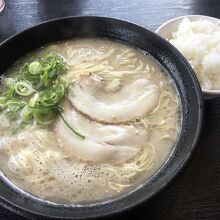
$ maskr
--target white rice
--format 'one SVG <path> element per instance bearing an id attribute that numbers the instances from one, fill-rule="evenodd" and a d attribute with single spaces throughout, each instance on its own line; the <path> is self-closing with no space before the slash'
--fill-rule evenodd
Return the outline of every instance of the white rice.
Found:
<path id="1" fill-rule="evenodd" d="M 193 68 L 199 80 L 202 89 L 211 90 L 220 89 L 220 27 L 219 25 L 206 20 L 202 20 L 196 21 L 191 22 L 189 19 L 185 18 L 180 24 L 177 31 L 172 33 L 172 38 L 170 41 L 186 58 L 189 62 Z"/>

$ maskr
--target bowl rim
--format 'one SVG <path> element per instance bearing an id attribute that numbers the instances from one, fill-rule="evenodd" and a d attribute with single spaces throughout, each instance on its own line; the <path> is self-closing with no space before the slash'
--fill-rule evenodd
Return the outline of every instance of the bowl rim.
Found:
<path id="1" fill-rule="evenodd" d="M 180 20 L 186 18 L 206 18 L 210 20 L 214 20 L 213 21 L 215 20 L 217 22 L 218 20 L 220 25 L 220 19 L 215 17 L 203 15 L 199 15 L 200 14 L 196 15 L 186 15 L 180 16 L 170 19 L 167 21 L 161 24 L 155 31 L 155 33 L 161 34 L 159 33 L 162 28 L 175 21 Z"/>
<path id="2" fill-rule="evenodd" d="M 181 164 L 172 175 L 170 175 L 169 179 L 158 187 L 158 188 L 147 197 L 140 199 L 136 202 L 119 210 L 119 209 L 113 212 L 108 212 L 104 214 L 98 215 L 94 215 L 88 218 L 92 218 L 110 216 L 124 212 L 137 206 L 144 202 L 149 201 L 157 195 L 162 191 L 175 180 L 187 165 L 192 157 L 192 155 L 195 151 L 202 129 L 203 125 L 203 120 L 204 114 L 203 109 L 204 105 L 200 86 L 195 74 L 191 74 L 193 71 L 191 67 L 187 61 L 179 51 L 172 45 L 162 37 L 156 33 L 147 29 L 146 28 L 134 23 L 127 20 L 109 17 L 88 15 L 83 15 L 81 16 L 69 16 L 51 19 L 46 21 L 44 21 L 23 30 L 11 36 L 0 43 L 0 47 L 5 44 L 12 40 L 18 36 L 34 29 L 42 25 L 63 20 L 67 20 L 76 18 L 82 18 L 103 19 L 112 20 L 118 22 L 122 22 L 128 25 L 134 26 L 155 35 L 166 44 L 167 47 L 173 50 L 177 55 L 181 57 L 185 64 L 187 68 L 191 69 L 190 75 L 192 80 L 197 87 L 196 93 L 198 98 L 198 103 L 200 107 L 199 109 L 198 124 L 195 134 L 194 139 L 191 145 L 191 150 L 187 154 Z M 45 217 L 61 219 L 61 217 L 51 216 L 53 215 L 44 215 L 31 211 L 30 210 L 15 204 L 4 198 L 0 194 L 0 204 L 11 211 L 16 213 L 22 216 L 30 218 L 30 215 L 34 214 L 38 217 Z M 42 200 L 35 196 L 30 196 L 38 201 Z M 66 206 L 74 208 L 74 203 Z M 64 219 L 71 219 L 75 217 L 62 217 Z M 59 206 L 64 204 L 55 204 L 55 205 Z M 53 201 L 48 203 L 53 204 Z M 83 217 L 76 219 L 82 219 Z"/>
<path id="3" fill-rule="evenodd" d="M 203 15 L 182 15 L 184 16 L 179 16 L 171 19 L 160 25 L 155 31 L 155 33 L 159 34 L 160 36 L 160 30 L 164 28 L 174 22 L 185 18 L 199 18 L 197 19 L 201 18 L 208 19 L 210 21 L 217 22 L 220 26 L 220 19 L 215 17 Z M 201 88 L 203 93 L 208 96 L 219 96 L 220 94 L 220 89 L 205 89 Z M 162 34 L 161 36 L 163 37 Z"/>

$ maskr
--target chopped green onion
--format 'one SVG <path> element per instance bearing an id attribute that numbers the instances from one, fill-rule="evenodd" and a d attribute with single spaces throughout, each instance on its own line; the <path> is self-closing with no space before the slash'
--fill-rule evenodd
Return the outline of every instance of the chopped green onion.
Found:
<path id="1" fill-rule="evenodd" d="M 34 110 L 33 113 L 34 119 L 40 124 L 44 125 L 48 125 L 50 124 L 54 121 L 57 114 L 57 112 L 52 112 L 54 111 L 50 110 L 47 112 L 43 112 L 40 110 Z"/>
<path id="2" fill-rule="evenodd" d="M 6 113 L 14 113 L 23 108 L 26 104 L 24 101 L 16 100 L 8 100 L 6 103 L 6 108 L 7 106 Z"/>
<path id="3" fill-rule="evenodd" d="M 68 128 L 75 134 L 83 139 L 85 139 L 85 136 L 82 135 L 71 127 L 65 118 L 64 114 L 62 113 L 60 113 L 60 117 Z"/>
<path id="4" fill-rule="evenodd" d="M 19 73 L 15 79 L 11 78 L 7 78 L 3 81 L 5 89 L 3 94 L 0 98 L 0 110 L 3 111 L 3 110 L 13 116 L 18 117 L 21 115 L 22 119 L 22 124 L 31 123 L 31 119 L 39 124 L 44 125 L 48 125 L 52 123 L 60 112 L 61 107 L 59 105 L 66 93 L 69 86 L 69 81 L 62 75 L 66 70 L 66 64 L 61 56 L 55 53 L 49 53 L 42 57 L 36 59 L 32 62 L 24 64 L 20 69 Z M 19 112 L 20 110 L 22 114 L 10 114 Z"/>
<path id="5" fill-rule="evenodd" d="M 27 81 L 31 81 L 32 82 L 37 83 L 39 79 L 39 75 L 35 75 L 30 73 L 29 70 L 29 65 L 30 64 L 26 63 L 21 67 L 19 74 L 20 72 L 21 78 L 22 79 L 23 79 Z"/>
<path id="6" fill-rule="evenodd" d="M 5 96 L 7 99 L 12 97 L 14 94 L 15 89 L 14 84 L 15 84 L 15 80 L 14 80 L 11 78 L 5 78 L 4 82 L 5 84 L 6 89 Z"/>
<path id="7" fill-rule="evenodd" d="M 57 104 L 60 100 L 60 99 L 64 97 L 64 91 L 65 93 L 64 86 L 61 84 L 60 84 L 49 90 L 43 91 L 44 92 L 40 93 L 39 100 L 40 104 L 45 107 L 53 106 Z"/>
<path id="8" fill-rule="evenodd" d="M 25 106 L 22 116 L 22 122 L 26 122 L 30 120 L 32 117 L 33 119 L 33 111 L 29 106 Z"/>
<path id="9" fill-rule="evenodd" d="M 40 62 L 35 61 L 31 63 L 30 64 L 28 67 L 29 73 L 32 75 L 39 75 L 42 69 L 42 67 L 40 63 Z"/>
<path id="10" fill-rule="evenodd" d="M 29 104 L 30 107 L 34 107 L 39 97 L 39 93 L 37 93 L 30 99 Z"/>
<path id="11" fill-rule="evenodd" d="M 23 96 L 27 96 L 31 95 L 34 91 L 34 89 L 33 89 L 31 84 L 28 82 L 22 81 L 20 81 L 16 83 L 15 86 L 15 92 L 19 95 Z"/>
<path id="12" fill-rule="evenodd" d="M 5 108 L 7 99 L 6 97 L 0 97 L 0 109 L 3 110 Z"/>
<path id="13" fill-rule="evenodd" d="M 69 86 L 69 80 L 66 78 L 62 76 L 60 76 L 59 78 L 58 76 L 57 83 L 58 85 L 59 83 L 64 85 L 65 88 L 68 88 Z"/>

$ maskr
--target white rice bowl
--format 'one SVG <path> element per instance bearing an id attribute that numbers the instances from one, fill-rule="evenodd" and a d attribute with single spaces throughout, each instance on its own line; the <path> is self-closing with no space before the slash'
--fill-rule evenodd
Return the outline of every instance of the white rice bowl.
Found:
<path id="1" fill-rule="evenodd" d="M 220 26 L 217 24 L 207 20 L 190 21 L 188 18 L 184 18 L 178 27 L 177 31 L 172 33 L 172 37 L 170 41 L 186 58 L 188 60 L 195 72 L 203 90 L 219 90 L 220 88 L 220 35 Z"/>

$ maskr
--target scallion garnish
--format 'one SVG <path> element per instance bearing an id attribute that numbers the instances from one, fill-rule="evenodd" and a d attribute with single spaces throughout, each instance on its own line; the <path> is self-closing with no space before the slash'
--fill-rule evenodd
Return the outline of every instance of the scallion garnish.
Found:
<path id="1" fill-rule="evenodd" d="M 16 79 L 10 78 L 5 78 L 3 82 L 4 92 L 2 97 L 0 97 L 0 110 L 11 114 L 21 112 L 18 116 L 22 117 L 22 123 L 28 123 L 35 121 L 39 124 L 43 125 L 47 125 L 52 123 L 56 117 L 56 116 L 60 114 L 60 103 L 64 97 L 68 89 L 69 83 L 67 79 L 63 75 L 66 70 L 66 64 L 61 56 L 55 53 L 49 53 L 44 56 L 37 59 L 29 63 L 26 63 L 21 67 Z"/>

